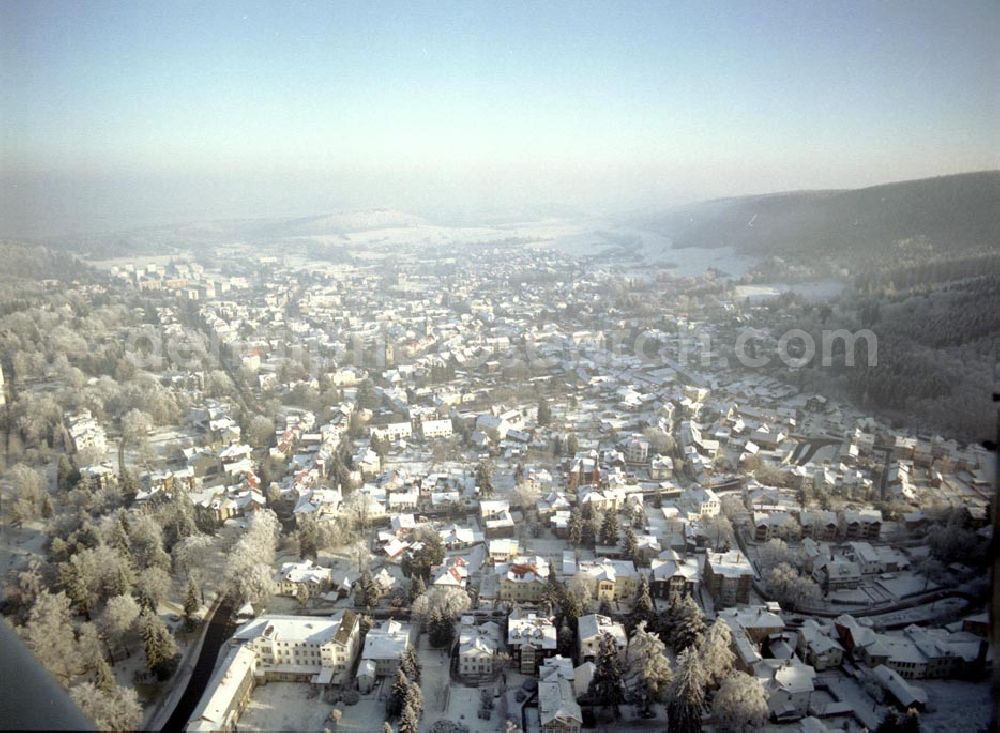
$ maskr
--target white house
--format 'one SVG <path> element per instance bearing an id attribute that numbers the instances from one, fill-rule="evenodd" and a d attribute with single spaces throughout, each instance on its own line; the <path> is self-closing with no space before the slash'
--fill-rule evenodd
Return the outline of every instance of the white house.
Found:
<path id="1" fill-rule="evenodd" d="M 499 643 L 499 626 L 494 622 L 488 622 L 478 626 L 464 625 L 460 631 L 459 648 L 459 674 L 466 678 L 475 678 L 492 675 L 494 668 L 494 662 Z"/>
<path id="2" fill-rule="evenodd" d="M 305 586 L 309 590 L 311 597 L 329 588 L 332 581 L 332 571 L 328 568 L 317 566 L 307 559 L 300 562 L 284 562 L 276 576 L 277 591 L 279 595 L 296 596 L 300 587 Z"/>
<path id="3" fill-rule="evenodd" d="M 809 714 L 809 705 L 814 688 L 815 670 L 794 658 L 784 660 L 772 659 L 763 659 L 754 666 L 754 674 L 761 682 L 767 695 L 769 712 L 780 722 L 785 722 L 801 719 Z"/>
<path id="4" fill-rule="evenodd" d="M 442 419 L 440 420 L 425 420 L 421 422 L 421 432 L 424 438 L 429 439 L 447 437 L 452 436 L 453 430 L 451 419 Z"/>
<path id="5" fill-rule="evenodd" d="M 578 660 L 583 661 L 592 661 L 596 659 L 599 651 L 601 637 L 606 633 L 611 635 L 619 652 L 620 657 L 624 660 L 628 642 L 624 626 L 620 623 L 600 614 L 589 614 L 579 617 L 578 622 Z"/>
<path id="6" fill-rule="evenodd" d="M 374 662 L 376 677 L 384 677 L 394 675 L 399 666 L 403 654 L 410 645 L 410 627 L 398 621 L 392 620 L 380 622 L 373 626 L 366 636 L 364 648 L 362 652 L 362 659 Z"/>

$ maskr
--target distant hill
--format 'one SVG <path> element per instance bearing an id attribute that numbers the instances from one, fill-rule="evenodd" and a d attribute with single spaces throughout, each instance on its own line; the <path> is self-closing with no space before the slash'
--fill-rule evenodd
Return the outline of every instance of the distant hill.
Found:
<path id="1" fill-rule="evenodd" d="M 692 205 L 646 222 L 673 239 L 675 248 L 731 246 L 746 253 L 787 255 L 839 251 L 888 252 L 898 241 L 920 239 L 935 250 L 958 251 L 1000 249 L 1000 171 L 990 171 L 899 182 L 854 190 L 801 191 L 729 198 Z"/>
<path id="2" fill-rule="evenodd" d="M 64 254 L 39 245 L 11 240 L 0 240 L 0 281 L 21 280 L 58 280 L 69 281 L 86 278 L 91 274 L 90 269 L 74 257 L 68 257 Z"/>
<path id="3" fill-rule="evenodd" d="M 204 221 L 170 225 L 150 226 L 119 232 L 54 238 L 44 242 L 52 247 L 84 253 L 93 260 L 132 254 L 167 254 L 196 245 L 213 245 L 239 242 L 272 244 L 293 237 L 323 236 L 337 238 L 353 233 L 388 228 L 411 227 L 424 222 L 419 217 L 393 209 L 372 209 L 308 217 L 293 217 Z"/>

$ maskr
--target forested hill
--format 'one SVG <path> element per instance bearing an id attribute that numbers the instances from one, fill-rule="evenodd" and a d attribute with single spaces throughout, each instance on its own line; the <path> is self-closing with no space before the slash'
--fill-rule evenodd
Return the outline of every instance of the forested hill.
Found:
<path id="1" fill-rule="evenodd" d="M 83 278 L 90 274 L 91 269 L 72 255 L 50 249 L 44 246 L 8 240 L 0 240 L 0 280 L 60 280 L 69 281 Z"/>
<path id="2" fill-rule="evenodd" d="M 711 247 L 732 246 L 744 252 L 780 255 L 844 252 L 888 255 L 902 242 L 919 245 L 937 253 L 1000 250 L 1000 170 L 905 181 L 855 190 L 805 191 L 730 198 L 689 206 L 648 223 L 673 238 L 675 247 Z"/>

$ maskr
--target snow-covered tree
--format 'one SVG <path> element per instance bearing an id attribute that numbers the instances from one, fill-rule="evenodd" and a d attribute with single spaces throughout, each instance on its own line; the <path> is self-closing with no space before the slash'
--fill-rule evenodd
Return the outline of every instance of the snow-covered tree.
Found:
<path id="1" fill-rule="evenodd" d="M 425 593 L 427 589 L 424 579 L 421 576 L 417 575 L 411 579 L 410 592 L 410 598 L 411 602 Z"/>
<path id="2" fill-rule="evenodd" d="M 131 519 L 129 527 L 129 535 L 132 554 L 137 566 L 140 571 L 153 566 L 166 570 L 170 568 L 170 559 L 164 550 L 163 533 L 162 528 L 155 518 L 150 514 L 141 514 Z"/>
<path id="3" fill-rule="evenodd" d="M 42 497 L 47 485 L 46 479 L 42 473 L 26 465 L 19 463 L 8 469 L 5 474 L 5 478 L 11 488 L 11 495 L 3 499 L 3 510 L 8 522 L 13 525 L 20 525 L 24 522 L 35 519 L 40 515 Z"/>
<path id="4" fill-rule="evenodd" d="M 714 717 L 727 728 L 743 733 L 760 729 L 767 721 L 769 714 L 766 694 L 760 680 L 750 675 L 737 671 L 724 679 L 714 699 L 712 710 Z"/>
<path id="5" fill-rule="evenodd" d="M 705 633 L 705 624 L 702 611 L 691 596 L 684 596 L 674 600 L 669 610 L 667 628 L 668 640 L 673 650 L 678 653 L 686 648 L 700 645 Z"/>
<path id="6" fill-rule="evenodd" d="M 617 717 L 618 706 L 622 700 L 622 667 L 614 637 L 610 634 L 604 632 L 600 637 L 597 655 L 595 659 L 595 669 L 592 685 L 596 700 L 602 705 L 610 708 Z"/>
<path id="7" fill-rule="evenodd" d="M 22 631 L 26 644 L 41 664 L 63 683 L 68 682 L 70 678 L 82 671 L 82 665 L 71 622 L 70 601 L 64 592 L 53 594 L 47 590 L 43 590 L 39 594 L 29 613 L 28 621 Z"/>
<path id="8" fill-rule="evenodd" d="M 678 654 L 668 708 L 669 730 L 673 733 L 698 733 L 702 729 L 701 718 L 705 703 L 706 674 L 701 662 L 698 650 L 693 646 L 689 646 Z"/>
<path id="9" fill-rule="evenodd" d="M 102 692 L 109 693 L 113 691 L 115 684 L 115 680 L 111 666 L 105 660 L 101 659 L 98 664 L 95 671 L 95 684 Z"/>
<path id="10" fill-rule="evenodd" d="M 628 662 L 629 676 L 637 681 L 642 687 L 646 701 L 664 701 L 673 677 L 673 672 L 662 640 L 655 634 L 647 630 L 645 621 L 640 621 L 629 643 L 627 658 Z"/>
<path id="11" fill-rule="evenodd" d="M 172 674 L 175 667 L 178 650 L 173 636 L 165 624 L 159 617 L 148 611 L 144 611 L 140 619 L 140 624 L 147 667 L 151 671 L 161 680 L 165 679 Z"/>
<path id="12" fill-rule="evenodd" d="M 70 695 L 85 716 L 94 722 L 100 730 L 121 731 L 135 730 L 141 721 L 142 709 L 136 691 L 115 685 L 109 691 L 103 690 L 93 683 L 85 682 L 71 688 Z"/>
<path id="13" fill-rule="evenodd" d="M 256 415 L 251 420 L 248 433 L 248 438 L 252 446 L 259 448 L 265 448 L 270 444 L 275 432 L 275 425 L 271 420 L 264 416 L 260 415 Z"/>
<path id="14" fill-rule="evenodd" d="M 189 580 L 185 597 L 183 608 L 186 628 L 189 630 L 193 629 L 197 620 L 197 614 L 200 609 L 200 605 L 197 589 L 193 580 Z"/>
<path id="15" fill-rule="evenodd" d="M 85 669 L 91 669 L 95 670 L 104 659 L 103 649 L 97 627 L 93 622 L 84 622 L 80 627 L 77 640 L 79 657 Z"/>
<path id="16" fill-rule="evenodd" d="M 570 514 L 567 525 L 567 538 L 570 544 L 574 546 L 579 546 L 582 542 L 583 520 L 578 509 L 574 507 L 570 512 Z"/>
<path id="17" fill-rule="evenodd" d="M 645 627 L 655 626 L 657 622 L 657 616 L 655 606 L 650 594 L 649 583 L 646 574 L 640 574 L 639 587 L 636 594 L 636 600 L 633 606 L 632 613 L 630 619 L 630 626 L 635 627 L 640 623 L 644 623 Z"/>
<path id="18" fill-rule="evenodd" d="M 727 546 L 731 546 L 735 541 L 735 533 L 731 522 L 724 514 L 720 514 L 714 517 L 703 518 L 701 524 L 706 537 L 713 547 L 719 550 Z"/>
<path id="19" fill-rule="evenodd" d="M 409 645 L 405 650 L 401 658 L 400 667 L 403 671 L 408 679 L 419 684 L 421 676 L 421 667 L 414 648 Z"/>
<path id="20" fill-rule="evenodd" d="M 432 588 L 429 594 L 431 609 L 439 609 L 443 616 L 449 619 L 456 619 L 471 608 L 471 600 L 467 592 L 460 588 Z"/>
<path id="21" fill-rule="evenodd" d="M 401 666 L 397 671 L 395 678 L 386 700 L 386 714 L 390 717 L 395 717 L 401 713 L 407 697 L 410 681 Z"/>
<path id="22" fill-rule="evenodd" d="M 479 496 L 483 498 L 488 498 L 492 496 L 494 492 L 494 465 L 488 458 L 480 461 L 476 468 L 475 479 L 479 492 Z"/>
<path id="23" fill-rule="evenodd" d="M 591 586 L 585 579 L 578 575 L 574 575 L 566 584 L 566 591 L 565 596 L 566 602 L 572 606 L 572 609 L 564 609 L 564 613 L 569 610 L 574 612 L 569 614 L 571 618 L 575 618 L 587 612 L 593 601 L 593 594 Z"/>
<path id="24" fill-rule="evenodd" d="M 540 496 L 540 492 L 535 483 L 530 483 L 522 482 L 517 484 L 512 494 L 511 505 L 526 511 L 534 508 Z"/>
<path id="25" fill-rule="evenodd" d="M 639 559 L 639 552 L 638 539 L 632 526 L 629 523 L 624 530 L 623 547 L 624 545 L 624 557 L 634 562 L 638 563 Z"/>
<path id="26" fill-rule="evenodd" d="M 422 712 L 422 694 L 419 685 L 410 680 L 407 685 L 400 718 L 399 733 L 419 733 L 419 722 Z"/>
<path id="27" fill-rule="evenodd" d="M 134 629 L 141 610 L 138 603 L 129 595 L 122 595 L 112 598 L 108 601 L 101 616 L 101 627 L 104 634 L 107 638 L 114 638 L 119 637 Z"/>
<path id="28" fill-rule="evenodd" d="M 788 546 L 786 542 L 778 538 L 773 538 L 759 547 L 758 556 L 760 567 L 765 573 L 782 563 L 786 563 L 791 565 L 795 565 L 797 561 L 796 556 Z"/>
<path id="29" fill-rule="evenodd" d="M 160 602 L 168 596 L 172 585 L 171 576 L 160 567 L 152 566 L 140 572 L 136 581 L 136 588 L 141 605 L 148 606 L 155 611 Z"/>
<path id="30" fill-rule="evenodd" d="M 602 545 L 615 546 L 619 543 L 619 522 L 617 513 L 614 511 L 608 511 L 604 516 L 600 525 L 599 536 L 599 540 Z"/>
<path id="31" fill-rule="evenodd" d="M 148 435 L 153 426 L 153 420 L 148 414 L 136 408 L 131 408 L 122 418 L 122 429 L 124 438 L 132 445 L 141 445 L 148 440 Z"/>
<path id="32" fill-rule="evenodd" d="M 731 672 L 735 659 L 735 655 L 731 649 L 732 635 L 729 625 L 722 618 L 717 618 L 709 628 L 701 647 L 701 653 L 703 662 L 710 684 L 717 684 Z"/>
<path id="33" fill-rule="evenodd" d="M 431 605 L 429 596 L 426 592 L 413 599 L 411 603 L 411 617 L 419 628 L 429 619 L 431 611 Z"/>
<path id="34" fill-rule="evenodd" d="M 196 570 L 202 573 L 214 562 L 212 552 L 214 542 L 212 538 L 206 535 L 197 534 L 179 540 L 172 549 L 174 574 L 184 575 Z"/>
<path id="35" fill-rule="evenodd" d="M 382 588 L 375 581 L 372 575 L 369 571 L 365 570 L 361 574 L 355 587 L 355 601 L 356 605 L 366 607 L 372 607 L 377 605 L 382 594 Z"/>
<path id="36" fill-rule="evenodd" d="M 429 620 L 429 632 L 430 642 L 433 647 L 439 648 L 447 646 L 451 642 L 453 631 L 452 620 L 445 616 L 441 609 L 436 607 L 432 609 Z"/>
<path id="37" fill-rule="evenodd" d="M 771 596 L 781 604 L 796 607 L 800 605 L 815 602 L 822 596 L 819 587 L 811 577 L 801 575 L 797 569 L 788 563 L 779 563 L 766 575 L 766 587 Z"/>
<path id="38" fill-rule="evenodd" d="M 420 710 L 407 702 L 402 711 L 398 728 L 398 733 L 419 733 Z"/>
<path id="39" fill-rule="evenodd" d="M 274 593 L 275 587 L 272 568 L 276 550 L 280 527 L 277 517 L 270 509 L 260 509 L 252 514 L 245 533 L 230 550 L 226 567 L 226 576 L 229 580 L 231 589 L 241 602 L 258 602 L 264 600 Z"/>
<path id="40" fill-rule="evenodd" d="M 67 562 L 60 563 L 59 568 L 60 583 L 67 596 L 79 612 L 88 618 L 90 613 L 96 606 L 98 598 L 98 572 L 92 554 L 88 549 L 72 555 Z"/>

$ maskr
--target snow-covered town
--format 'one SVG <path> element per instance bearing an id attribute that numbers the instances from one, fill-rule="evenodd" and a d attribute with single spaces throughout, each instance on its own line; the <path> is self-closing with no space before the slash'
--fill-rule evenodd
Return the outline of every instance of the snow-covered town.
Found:
<path id="1" fill-rule="evenodd" d="M 742 298 L 733 279 L 715 269 L 697 274 L 522 243 L 484 243 L 445 253 L 401 227 L 346 263 L 230 246 L 211 255 L 107 262 L 102 281 L 48 292 L 38 305 L 1 317 L 7 340 L 20 345 L 4 363 L 7 437 L 1 565 L 5 578 L 3 609 L 31 650 L 103 729 L 265 730 L 577 733 L 583 730 L 764 731 L 980 730 L 990 720 L 987 553 L 995 458 L 983 448 L 913 429 L 816 388 L 793 362 L 747 367 L 737 358 L 741 334 L 752 333 L 757 356 L 774 351 L 789 324 L 819 323 L 821 307 L 797 297 Z"/>

